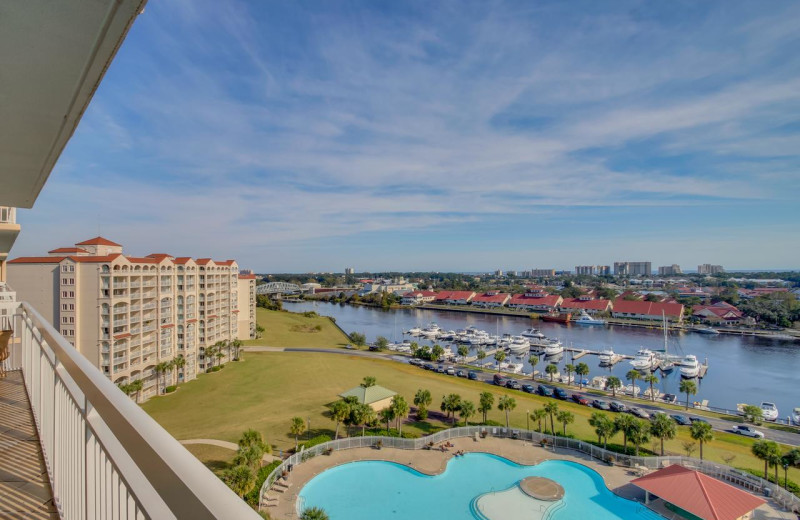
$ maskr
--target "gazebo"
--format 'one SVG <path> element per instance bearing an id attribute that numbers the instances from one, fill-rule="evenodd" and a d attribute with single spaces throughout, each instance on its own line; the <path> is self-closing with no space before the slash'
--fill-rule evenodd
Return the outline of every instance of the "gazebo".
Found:
<path id="1" fill-rule="evenodd" d="M 670 511 L 684 518 L 692 520 L 745 520 L 751 518 L 752 511 L 766 502 L 761 498 L 697 471 L 678 465 L 672 465 L 632 481 L 632 484 L 646 491 L 646 503 L 650 503 L 651 493 L 664 501 L 664 506 Z"/>
<path id="2" fill-rule="evenodd" d="M 392 399 L 397 393 L 379 385 L 373 385 L 368 387 L 359 386 L 342 393 L 338 395 L 343 398 L 351 397 L 355 397 L 359 403 L 368 405 L 373 408 L 376 412 L 380 411 L 390 406 Z"/>

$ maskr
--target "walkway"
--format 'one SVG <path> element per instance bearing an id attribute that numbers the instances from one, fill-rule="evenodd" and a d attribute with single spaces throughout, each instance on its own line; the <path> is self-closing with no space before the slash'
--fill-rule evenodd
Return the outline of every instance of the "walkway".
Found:
<path id="1" fill-rule="evenodd" d="M 38 436 L 20 371 L 7 372 L 7 377 L 0 378 L 0 519 L 59 519 L 58 514 L 53 502 L 52 494 Z"/>
<path id="2" fill-rule="evenodd" d="M 188 440 L 180 440 L 179 442 L 184 445 L 194 445 L 199 444 L 212 445 L 226 449 L 237 451 L 239 446 L 235 443 L 214 439 L 192 439 Z M 280 458 L 270 454 L 265 454 L 262 459 L 266 463 L 270 463 L 276 460 L 281 460 Z M 0 520 L 2 520 L 1 516 Z"/>

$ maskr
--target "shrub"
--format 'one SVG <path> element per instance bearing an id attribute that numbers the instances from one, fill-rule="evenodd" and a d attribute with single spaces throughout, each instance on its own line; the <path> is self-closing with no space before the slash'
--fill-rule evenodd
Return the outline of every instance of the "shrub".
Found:
<path id="1" fill-rule="evenodd" d="M 219 366 L 215 366 L 211 368 L 211 372 L 217 372 L 221 370 L 221 367 Z"/>
<path id="2" fill-rule="evenodd" d="M 253 489 L 249 493 L 244 496 L 244 500 L 252 507 L 258 507 L 259 493 L 264 482 L 271 472 L 280 465 L 282 461 L 276 460 L 269 464 L 260 468 L 256 476 L 256 483 Z"/>
<path id="3" fill-rule="evenodd" d="M 177 386 L 175 385 L 170 385 L 165 388 L 165 393 L 169 393 L 174 392 L 177 388 Z"/>
<path id="4" fill-rule="evenodd" d="M 788 491 L 800 497 L 800 485 L 791 480 L 788 480 L 786 488 Z M 739 467 L 737 469 L 754 475 L 761 478 L 764 478 L 764 474 L 761 470 Z M 779 468 L 778 486 L 783 487 L 784 483 L 783 471 Z M 775 483 L 774 474 L 770 473 L 766 478 L 769 482 Z"/>
<path id="5" fill-rule="evenodd" d="M 323 434 L 312 438 L 306 442 L 300 445 L 308 449 L 314 446 L 327 442 L 331 441 L 333 439 L 328 435 Z"/>

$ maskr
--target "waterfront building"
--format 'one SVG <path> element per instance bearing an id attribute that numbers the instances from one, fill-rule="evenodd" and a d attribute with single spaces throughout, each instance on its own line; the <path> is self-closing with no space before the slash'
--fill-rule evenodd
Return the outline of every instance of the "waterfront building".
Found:
<path id="1" fill-rule="evenodd" d="M 238 286 L 237 290 L 238 298 L 237 307 L 233 312 L 237 317 L 237 339 L 254 339 L 256 335 L 256 276 L 251 272 L 242 274 L 241 269 L 238 278 Z"/>
<path id="2" fill-rule="evenodd" d="M 401 303 L 405 305 L 416 305 L 424 303 L 428 303 L 433 302 L 437 295 L 437 293 L 430 291 L 419 291 L 413 291 L 403 294 Z"/>
<path id="3" fill-rule="evenodd" d="M 194 260 L 187 257 L 175 257 L 161 253 L 138 257 L 123 255 L 123 246 L 101 236 L 66 247 L 49 251 L 48 256 L 16 258 L 8 262 L 8 279 L 21 298 L 31 302 L 53 326 L 94 365 L 118 385 L 142 379 L 144 386 L 139 398 L 147 399 L 158 392 L 156 385 L 160 382 L 162 390 L 174 382 L 193 380 L 199 371 L 207 368 L 208 361 L 203 356 L 205 349 L 221 341 L 227 342 L 237 338 L 249 339 L 255 328 L 255 277 L 248 281 L 248 296 L 238 299 L 239 271 L 235 260 L 214 261 L 209 258 Z M 179 356 L 186 360 L 183 367 L 159 376 L 155 368 L 159 363 L 171 361 Z M 248 306 L 243 309 L 248 321 L 241 337 L 239 328 L 240 301 Z"/>
<path id="4" fill-rule="evenodd" d="M 566 312 L 579 313 L 580 311 L 584 311 L 588 314 L 592 315 L 601 312 L 609 312 L 613 307 L 613 302 L 605 299 L 589 299 L 580 297 L 578 298 L 568 298 L 563 300 L 559 306 L 562 311 Z"/>
<path id="5" fill-rule="evenodd" d="M 741 311 L 736 307 L 724 301 L 721 301 L 711 305 L 696 305 L 692 307 L 692 316 L 696 318 L 712 324 L 720 324 L 735 325 L 743 322 L 747 319 Z"/>
<path id="6" fill-rule="evenodd" d="M 511 295 L 506 293 L 494 292 L 488 292 L 472 298 L 472 305 L 474 306 L 487 308 L 502 307 L 511 299 Z"/>
<path id="7" fill-rule="evenodd" d="M 652 273 L 652 263 L 644 261 L 639 262 L 619 261 L 614 263 L 614 275 L 619 276 L 650 276 Z"/>
<path id="8" fill-rule="evenodd" d="M 536 278 L 542 278 L 553 277 L 557 274 L 555 269 L 533 269 L 529 272 L 531 273 L 531 277 Z"/>
<path id="9" fill-rule="evenodd" d="M 529 293 L 512 295 L 511 299 L 507 302 L 507 306 L 514 309 L 531 311 L 532 312 L 550 312 L 556 310 L 563 301 L 563 298 L 558 294 L 553 295 L 538 293 Z"/>
<path id="10" fill-rule="evenodd" d="M 697 270 L 698 274 L 711 275 L 725 272 L 722 265 L 703 264 L 699 264 Z"/>
<path id="11" fill-rule="evenodd" d="M 678 264 L 673 264 L 669 266 L 659 266 L 658 271 L 659 276 L 667 276 L 682 275 L 682 270 Z"/>
<path id="12" fill-rule="evenodd" d="M 365 283 L 360 292 L 361 295 L 384 292 L 399 295 L 416 289 L 415 284 L 410 283 L 401 278 L 400 279 L 390 280 L 371 281 L 370 283 Z"/>
<path id="13" fill-rule="evenodd" d="M 616 318 L 641 319 L 660 321 L 664 315 L 669 321 L 682 322 L 684 310 L 684 305 L 677 303 L 654 302 L 634 300 L 626 300 L 619 298 L 613 302 L 612 316 Z"/>
<path id="14" fill-rule="evenodd" d="M 434 297 L 434 303 L 456 305 L 468 305 L 477 294 L 473 291 L 441 291 Z"/>

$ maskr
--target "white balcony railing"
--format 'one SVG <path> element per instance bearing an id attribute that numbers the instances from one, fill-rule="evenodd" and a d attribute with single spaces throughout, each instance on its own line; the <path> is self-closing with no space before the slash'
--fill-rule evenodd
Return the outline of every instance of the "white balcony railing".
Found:
<path id="1" fill-rule="evenodd" d="M 82 520 L 107 519 L 208 519 L 229 518 L 258 520 L 260 516 L 241 500 L 223 483 L 72 346 L 28 304 L 16 305 L 13 321 L 14 338 L 11 343 L 11 356 L 5 363 L 9 370 L 21 370 L 38 431 L 54 499 L 61 518 Z"/>

